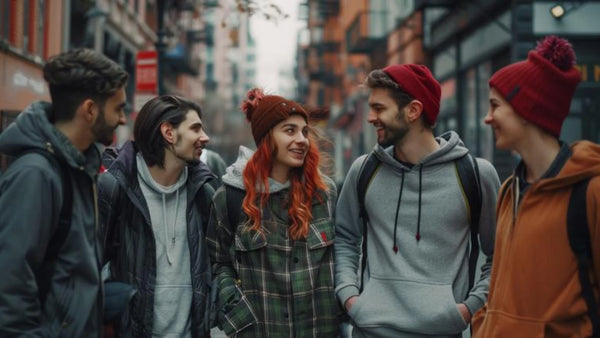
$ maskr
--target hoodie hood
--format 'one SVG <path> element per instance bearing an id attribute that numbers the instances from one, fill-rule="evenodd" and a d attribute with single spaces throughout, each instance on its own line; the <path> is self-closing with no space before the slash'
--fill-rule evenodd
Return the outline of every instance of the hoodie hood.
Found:
<path id="1" fill-rule="evenodd" d="M 600 176 L 600 145 L 587 141 L 580 141 L 571 145 L 572 155 L 560 171 L 555 177 L 540 180 L 538 189 L 545 191 L 560 189 L 567 186 L 571 186 L 582 180 L 596 176 Z"/>
<path id="2" fill-rule="evenodd" d="M 421 167 L 425 167 L 452 162 L 468 153 L 468 150 L 458 135 L 453 130 L 436 137 L 436 140 L 440 146 L 437 150 L 425 157 L 415 164 L 414 168 Z M 394 146 L 391 146 L 384 148 L 377 143 L 374 148 L 374 152 L 380 161 L 398 170 L 412 170 L 394 158 Z"/>
<path id="3" fill-rule="evenodd" d="M 69 139 L 57 129 L 50 122 L 48 118 L 52 113 L 52 106 L 49 102 L 37 101 L 28 106 L 23 112 L 19 114 L 15 122 L 0 134 L 0 152 L 13 156 L 17 156 L 22 153 L 34 149 L 47 150 L 70 165 L 75 168 L 83 167 L 92 176 L 96 174 L 100 165 L 100 154 L 98 148 L 93 144 L 83 153 L 76 149 Z"/>
<path id="4" fill-rule="evenodd" d="M 245 191 L 242 174 L 245 167 L 248 161 L 253 155 L 254 151 L 244 146 L 240 146 L 237 159 L 233 164 L 226 169 L 226 173 L 223 177 L 223 183 L 238 189 Z M 290 184 L 289 181 L 282 184 L 271 178 L 268 179 L 270 193 L 275 193 L 283 190 L 289 188 Z M 264 191 L 264 187 L 260 186 L 257 186 L 258 191 Z"/>

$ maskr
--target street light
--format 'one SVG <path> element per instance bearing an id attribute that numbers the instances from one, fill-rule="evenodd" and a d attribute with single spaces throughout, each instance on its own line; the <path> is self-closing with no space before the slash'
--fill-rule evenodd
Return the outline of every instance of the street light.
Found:
<path id="1" fill-rule="evenodd" d="M 562 1 L 558 3 L 557 3 L 550 8 L 550 13 L 555 20 L 559 20 L 561 19 L 569 13 L 581 6 L 582 6 L 585 1 L 572 1 L 568 2 Z"/>
<path id="2" fill-rule="evenodd" d="M 562 4 L 557 4 L 553 6 L 552 6 L 550 10 L 551 15 L 556 19 L 561 19 L 564 15 L 567 12 Z"/>

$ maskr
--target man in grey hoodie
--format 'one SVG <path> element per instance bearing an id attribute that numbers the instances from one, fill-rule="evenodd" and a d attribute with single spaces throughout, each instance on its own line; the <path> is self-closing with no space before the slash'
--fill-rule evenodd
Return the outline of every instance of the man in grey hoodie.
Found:
<path id="1" fill-rule="evenodd" d="M 487 258 L 478 281 L 469 289 L 470 216 L 468 203 L 457 174 L 455 161 L 469 153 L 456 133 L 451 132 L 436 138 L 432 129 L 438 115 L 441 92 L 439 84 L 424 65 L 405 64 L 389 66 L 381 70 L 372 70 L 365 83 L 370 89 L 368 122 L 376 128 L 378 142 L 373 151 L 380 164 L 369 183 L 364 203 L 369 222 L 365 230 L 359 216 L 358 177 L 366 155 L 359 158 L 353 163 L 342 189 L 336 209 L 336 295 L 352 320 L 354 337 L 459 337 L 470 321 L 471 315 L 483 305 L 487 296 L 495 232 L 495 203 L 500 181 L 493 166 L 487 160 L 477 159 L 482 192 L 481 211 L 478 229 L 482 249 Z M 364 266 L 358 267 L 364 230 L 366 234 L 366 258 Z"/>
<path id="2" fill-rule="evenodd" d="M 44 65 L 44 78 L 48 83 L 52 103 L 37 101 L 26 108 L 0 136 L 0 152 L 17 158 L 0 177 L 0 265 L 2 272 L 0 279 L 0 337 L 100 337 L 102 325 L 102 287 L 99 268 L 100 250 L 97 234 L 96 178 L 101 164 L 100 153 L 93 142 L 112 143 L 114 128 L 125 123 L 124 107 L 126 103 L 125 87 L 128 75 L 120 66 L 100 53 L 86 49 L 77 49 L 53 57 Z"/>
<path id="3" fill-rule="evenodd" d="M 206 226 L 209 219 L 209 209 L 214 191 L 210 183 L 214 178 L 207 166 L 198 159 L 209 139 L 204 129 L 200 107 L 194 103 L 180 97 L 166 95 L 154 98 L 142 107 L 134 124 L 134 140 L 125 143 L 108 169 L 99 179 L 99 199 L 100 223 L 105 252 L 104 262 L 110 262 L 110 280 L 132 284 L 137 290 L 128 310 L 122 317 L 116 328 L 120 335 L 138 337 L 204 337 L 209 335 L 209 314 L 211 271 L 207 249 L 204 243 Z"/>

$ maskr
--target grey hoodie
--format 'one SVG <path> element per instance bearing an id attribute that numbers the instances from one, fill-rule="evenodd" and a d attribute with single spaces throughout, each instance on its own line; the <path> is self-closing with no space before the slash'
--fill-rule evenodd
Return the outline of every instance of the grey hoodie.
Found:
<path id="1" fill-rule="evenodd" d="M 465 303 L 472 313 L 482 307 L 487 297 L 495 232 L 495 204 L 500 183 L 496 171 L 488 161 L 478 158 L 483 198 L 479 230 L 482 251 L 488 256 L 480 277 L 472 289 L 468 291 L 469 212 L 457 176 L 454 161 L 468 152 L 456 133 L 450 132 L 448 139 L 436 138 L 441 147 L 410 168 L 395 159 L 392 147 L 384 149 L 377 144 L 372 152 L 382 161 L 366 192 L 365 205 L 370 221 L 367 231 L 367 258 L 363 291 L 348 313 L 356 327 L 355 336 L 382 337 L 418 337 L 430 335 L 445 336 L 457 335 L 467 327 L 457 308 L 456 303 Z M 352 296 L 359 295 L 360 276 L 358 275 L 363 225 L 359 215 L 357 188 L 358 174 L 366 154 L 354 162 L 346 178 L 336 209 L 336 295 L 342 304 Z M 394 244 L 399 250 L 394 252 Z"/>
<path id="2" fill-rule="evenodd" d="M 245 191 L 242 174 L 245 167 L 248 161 L 253 155 L 254 151 L 244 146 L 240 146 L 237 159 L 233 164 L 227 167 L 225 175 L 222 176 L 223 183 Z M 281 183 L 269 177 L 268 179 L 269 185 L 269 191 L 271 194 L 290 188 L 290 182 Z M 258 187 L 258 191 L 265 191 L 263 187 Z"/>
<path id="3" fill-rule="evenodd" d="M 138 173 L 138 180 L 149 210 L 156 247 L 156 275 L 154 301 L 154 314 L 153 337 L 191 337 L 191 319 L 190 314 L 192 303 L 192 283 L 190 265 L 190 253 L 188 241 L 186 213 L 187 201 L 187 190 L 185 185 L 188 177 L 187 167 L 183 168 L 181 175 L 176 183 L 167 187 L 161 185 L 153 179 L 141 153 L 137 153 L 136 158 Z"/>

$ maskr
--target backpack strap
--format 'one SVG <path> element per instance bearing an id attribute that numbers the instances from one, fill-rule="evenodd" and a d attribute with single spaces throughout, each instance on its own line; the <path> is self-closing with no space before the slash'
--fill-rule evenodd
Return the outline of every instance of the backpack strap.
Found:
<path id="1" fill-rule="evenodd" d="M 361 218 L 363 225 L 363 235 L 361 247 L 362 252 L 361 265 L 361 280 L 360 291 L 362 292 L 364 282 L 363 280 L 367 257 L 367 236 L 368 214 L 365 207 L 365 199 L 366 191 L 380 165 L 380 160 L 371 151 L 363 162 L 359 171 L 359 175 L 357 183 L 357 195 L 359 202 L 359 217 Z"/>
<path id="2" fill-rule="evenodd" d="M 571 247 L 577 259 L 580 284 L 582 289 L 582 295 L 588 307 L 588 313 L 592 326 L 592 336 L 597 338 L 600 334 L 600 317 L 598 313 L 598 306 L 594 294 L 589 274 L 592 269 L 592 251 L 587 216 L 586 196 L 587 188 L 590 179 L 588 178 L 575 184 L 572 190 L 567 212 L 567 226 L 569 241 Z"/>
<path id="3" fill-rule="evenodd" d="M 236 228 L 240 220 L 240 216 L 242 211 L 242 206 L 243 200 L 245 196 L 245 191 L 225 184 L 224 185 L 226 193 L 227 213 L 230 228 Z"/>
<path id="4" fill-rule="evenodd" d="M 55 170 L 59 172 L 61 179 L 63 195 L 63 199 L 57 226 L 55 227 L 47 248 L 41 268 L 36 273 L 36 280 L 38 288 L 38 297 L 43 305 L 45 302 L 47 294 L 49 290 L 50 282 L 54 270 L 54 266 L 60 250 L 64 244 L 71 227 L 71 220 L 73 195 L 71 179 L 69 173 L 69 166 L 63 161 L 59 159 L 48 151 L 39 149 L 32 149 L 26 153 L 36 153 L 45 157 Z"/>
<path id="5" fill-rule="evenodd" d="M 466 197 L 467 206 L 469 210 L 471 245 L 471 251 L 469 257 L 469 291 L 473 287 L 475 278 L 476 268 L 479 252 L 478 230 L 481 211 L 482 193 L 479 170 L 476 158 L 468 153 L 455 161 L 456 168 L 462 189 Z"/>

